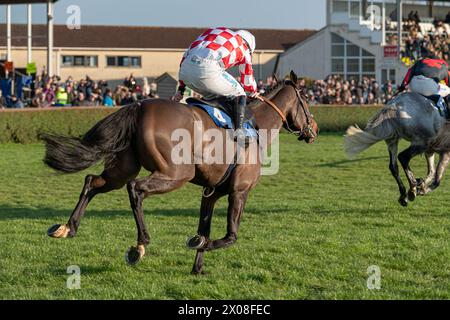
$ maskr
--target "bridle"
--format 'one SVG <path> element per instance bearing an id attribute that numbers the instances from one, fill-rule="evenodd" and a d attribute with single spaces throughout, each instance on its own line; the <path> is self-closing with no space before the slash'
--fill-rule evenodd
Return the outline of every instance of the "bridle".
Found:
<path id="1" fill-rule="evenodd" d="M 263 102 L 264 102 L 274 109 L 283 121 L 283 126 L 288 132 L 297 136 L 300 138 L 303 137 L 313 137 L 316 135 L 313 128 L 312 123 L 312 116 L 307 109 L 302 98 L 302 95 L 299 89 L 292 85 L 296 93 L 298 103 L 300 104 L 306 120 L 306 126 L 300 130 L 293 130 L 289 124 L 288 120 L 279 107 L 277 107 L 275 103 L 263 96 L 258 96 L 258 99 Z M 296 123 L 297 118 L 300 112 L 297 108 L 296 116 L 294 118 L 294 123 Z"/>

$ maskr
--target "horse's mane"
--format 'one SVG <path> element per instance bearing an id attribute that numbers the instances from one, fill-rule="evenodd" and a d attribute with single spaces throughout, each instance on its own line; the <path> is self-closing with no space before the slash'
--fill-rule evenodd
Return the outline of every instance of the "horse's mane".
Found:
<path id="1" fill-rule="evenodd" d="M 270 100 L 274 98 L 286 85 L 288 81 L 284 80 L 283 80 L 279 82 L 274 86 L 265 91 L 264 95 L 263 93 L 262 95 L 266 98 Z M 254 106 L 262 101 L 256 100 L 255 100 L 250 104 Z"/>
<path id="2" fill-rule="evenodd" d="M 278 82 L 276 85 L 270 88 L 264 93 L 264 97 L 265 97 L 268 99 L 272 99 L 279 91 L 285 87 L 286 83 L 286 81 L 285 80 Z"/>

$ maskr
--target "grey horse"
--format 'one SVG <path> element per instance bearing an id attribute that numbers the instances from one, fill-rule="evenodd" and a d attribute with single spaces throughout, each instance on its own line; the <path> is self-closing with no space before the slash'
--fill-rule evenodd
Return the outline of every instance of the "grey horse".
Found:
<path id="1" fill-rule="evenodd" d="M 450 140 L 443 136 L 437 143 L 436 140 L 445 126 L 446 120 L 430 100 L 419 94 L 410 92 L 406 92 L 395 97 L 380 111 L 370 119 L 364 131 L 356 126 L 349 127 L 346 132 L 344 145 L 345 151 L 349 158 L 353 158 L 357 155 L 377 142 L 384 140 L 388 148 L 390 159 L 389 168 L 398 185 L 400 193 L 399 203 L 403 206 L 407 206 L 408 200 L 413 202 L 417 195 L 423 195 L 435 189 L 440 182 L 450 159 L 450 154 L 446 145 Z M 424 180 L 415 178 L 410 166 L 410 161 L 413 157 L 425 153 L 428 169 L 428 173 Z M 404 170 L 409 183 L 408 193 L 399 175 L 397 157 Z M 398 155 L 398 143 L 402 138 L 410 142 L 410 146 Z M 438 167 L 436 171 L 434 158 L 436 151 L 440 156 Z"/>

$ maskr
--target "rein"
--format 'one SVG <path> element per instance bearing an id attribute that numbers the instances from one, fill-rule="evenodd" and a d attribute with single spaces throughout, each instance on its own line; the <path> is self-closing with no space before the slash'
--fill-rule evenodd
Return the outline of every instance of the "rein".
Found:
<path id="1" fill-rule="evenodd" d="M 283 113 L 280 108 L 276 106 L 276 104 L 267 98 L 263 96 L 259 96 L 256 98 L 267 104 L 275 110 L 281 118 L 285 127 L 285 129 L 289 132 L 298 136 L 300 136 L 305 133 L 313 134 L 313 129 L 311 125 L 311 118 L 305 107 L 300 95 L 299 91 L 295 88 L 294 87 L 296 94 L 297 98 L 300 103 L 306 119 L 307 126 L 302 130 L 296 131 L 290 128 L 289 124 L 286 117 Z M 298 116 L 298 109 L 295 117 L 294 120 L 294 123 Z"/>
<path id="2" fill-rule="evenodd" d="M 262 96 L 258 96 L 257 98 L 261 101 L 264 102 L 270 106 L 276 111 L 283 121 L 285 123 L 287 123 L 287 120 L 285 116 L 281 110 L 274 104 L 276 103 L 274 103 L 268 99 Z"/>

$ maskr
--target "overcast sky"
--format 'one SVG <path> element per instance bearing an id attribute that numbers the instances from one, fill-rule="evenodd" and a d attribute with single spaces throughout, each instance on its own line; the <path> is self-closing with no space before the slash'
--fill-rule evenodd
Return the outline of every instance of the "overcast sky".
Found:
<path id="1" fill-rule="evenodd" d="M 59 24 L 64 24 L 69 16 L 66 11 L 69 6 L 76 5 L 81 8 L 81 24 L 125 25 L 194 27 L 223 26 L 243 28 L 309 29 L 321 29 L 325 24 L 325 0 L 227 0 L 221 1 L 213 0 L 77 0 L 59 0 L 55 6 L 55 21 Z M 26 23 L 26 5 L 15 5 L 12 7 L 13 23 Z M 46 5 L 33 5 L 33 23 L 46 23 Z M 0 22 L 5 24 L 5 6 L 0 8 Z"/>

